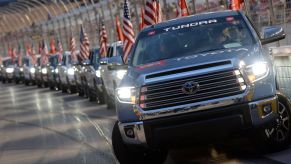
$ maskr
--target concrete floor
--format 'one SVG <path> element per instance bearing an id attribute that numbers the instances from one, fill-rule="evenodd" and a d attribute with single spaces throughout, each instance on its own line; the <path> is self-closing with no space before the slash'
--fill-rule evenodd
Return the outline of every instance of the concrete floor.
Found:
<path id="1" fill-rule="evenodd" d="M 118 163 L 113 154 L 111 143 L 111 131 L 116 118 L 114 109 L 108 110 L 105 105 L 98 105 L 94 102 L 88 102 L 88 100 L 77 96 L 78 95 L 63 94 L 57 91 L 53 92 L 46 88 L 38 89 L 34 86 L 27 87 L 23 85 L 5 84 L 0 84 L 0 164 L 26 164 L 53 163 L 62 164 L 67 163 L 71 164 L 78 163 L 82 163 L 109 164 Z M 272 154 L 258 154 L 252 147 L 252 145 L 244 140 L 225 142 L 218 145 L 208 145 L 185 149 L 175 150 L 170 150 L 170 154 L 165 164 L 221 163 L 291 163 L 291 148 L 284 151 Z"/>

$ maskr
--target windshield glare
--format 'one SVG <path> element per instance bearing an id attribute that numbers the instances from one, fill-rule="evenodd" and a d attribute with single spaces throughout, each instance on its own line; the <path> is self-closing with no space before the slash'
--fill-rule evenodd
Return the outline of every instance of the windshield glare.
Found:
<path id="1" fill-rule="evenodd" d="M 254 43 L 254 39 L 244 21 L 240 17 L 236 16 L 217 18 L 217 22 L 209 24 L 197 26 L 192 27 L 182 28 L 177 25 L 170 28 L 159 29 L 155 29 L 156 31 L 145 32 L 148 34 L 141 34 L 139 41 L 137 43 L 135 50 L 133 54 L 133 60 L 132 62 L 133 66 L 145 64 L 165 59 L 174 58 L 184 56 L 188 56 L 193 54 L 217 50 L 223 49 L 234 48 L 251 45 Z"/>

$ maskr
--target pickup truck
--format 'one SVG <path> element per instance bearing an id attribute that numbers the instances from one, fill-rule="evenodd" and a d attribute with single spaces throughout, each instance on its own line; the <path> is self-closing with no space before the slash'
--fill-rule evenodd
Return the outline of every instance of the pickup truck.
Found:
<path id="1" fill-rule="evenodd" d="M 99 104 L 103 104 L 104 102 L 103 90 L 102 89 L 103 87 L 101 81 L 101 76 L 99 66 L 100 66 L 99 62 L 100 58 L 99 49 L 92 49 L 90 52 L 88 63 L 86 63 L 84 64 L 83 75 L 83 84 L 85 84 L 83 87 L 88 96 L 90 102 L 91 101 L 97 101 Z"/>
<path id="2" fill-rule="evenodd" d="M 13 66 L 12 61 L 10 57 L 6 57 L 8 58 L 4 58 L 2 62 L 3 62 L 1 67 L 2 67 L 1 69 L 2 83 L 7 83 L 5 82 L 11 83 L 14 77 L 14 64 Z"/>
<path id="3" fill-rule="evenodd" d="M 24 84 L 28 86 L 28 85 L 32 84 L 33 85 L 37 82 L 35 81 L 36 79 L 36 61 L 34 61 L 34 59 L 30 56 L 24 56 L 23 58 L 25 62 L 24 63 L 23 67 L 24 79 Z M 40 55 L 36 55 L 35 58 L 35 59 L 40 58 Z"/>
<path id="4" fill-rule="evenodd" d="M 58 59 L 58 54 L 54 54 L 56 55 L 51 55 L 49 58 L 49 64 L 47 66 L 47 73 L 48 81 L 48 85 L 51 91 L 52 90 L 57 90 L 59 89 L 58 80 L 58 73 L 55 71 L 58 69 L 56 69 L 59 64 Z"/>
<path id="5" fill-rule="evenodd" d="M 14 80 L 16 84 L 20 84 L 19 83 L 24 81 L 23 65 L 19 65 L 19 59 L 16 59 L 15 63 L 14 76 Z M 24 58 L 23 60 L 22 58 L 22 63 L 25 62 Z"/>
<path id="6" fill-rule="evenodd" d="M 71 52 L 67 51 L 63 54 L 62 62 L 61 65 L 59 65 L 57 66 L 58 78 L 60 82 L 60 86 L 63 93 L 67 92 L 68 91 L 72 93 L 74 93 L 76 92 L 76 88 L 75 71 L 74 64 L 76 64 L 73 60 L 72 62 Z"/>
<path id="7" fill-rule="evenodd" d="M 117 121 L 113 129 L 112 136 L 113 150 L 120 163 L 163 163 L 167 156 L 167 150 L 175 147 L 207 142 L 213 142 L 217 140 L 239 136 L 249 137 L 261 149 L 275 151 L 288 147 L 290 140 L 290 104 L 287 98 L 277 90 L 272 58 L 268 50 L 264 45 L 285 38 L 285 33 L 281 27 L 274 26 L 263 29 L 261 36 L 246 16 L 241 11 L 219 11 L 221 12 L 204 13 L 163 22 L 146 28 L 139 33 L 128 60 L 128 65 L 114 66 L 114 69 L 127 67 L 127 71 L 116 91 L 116 101 Z"/>
<path id="8" fill-rule="evenodd" d="M 126 70 L 116 70 L 112 69 L 111 70 L 112 66 L 121 65 L 123 64 L 122 58 L 123 50 L 123 43 L 120 41 L 111 44 L 108 48 L 106 57 L 101 59 L 100 62 L 100 66 L 101 82 L 102 80 L 104 98 L 107 105 L 107 108 L 113 108 L 115 103 L 115 90 L 126 72 Z"/>

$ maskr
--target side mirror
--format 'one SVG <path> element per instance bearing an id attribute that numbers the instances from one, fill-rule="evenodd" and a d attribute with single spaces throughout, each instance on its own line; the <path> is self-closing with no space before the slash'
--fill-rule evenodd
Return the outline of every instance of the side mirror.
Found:
<path id="1" fill-rule="evenodd" d="M 282 27 L 276 26 L 271 26 L 264 28 L 263 33 L 263 35 L 261 41 L 263 45 L 266 44 L 270 43 L 284 39 L 286 35 Z"/>

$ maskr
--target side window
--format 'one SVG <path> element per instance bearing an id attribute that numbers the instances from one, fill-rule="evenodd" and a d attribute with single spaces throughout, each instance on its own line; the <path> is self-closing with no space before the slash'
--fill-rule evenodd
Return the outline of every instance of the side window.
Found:
<path id="1" fill-rule="evenodd" d="M 63 65 L 67 64 L 65 63 L 66 61 L 66 55 L 63 55 L 62 64 Z"/>
<path id="2" fill-rule="evenodd" d="M 113 47 L 109 47 L 107 53 L 107 57 L 109 58 L 113 56 Z"/>

